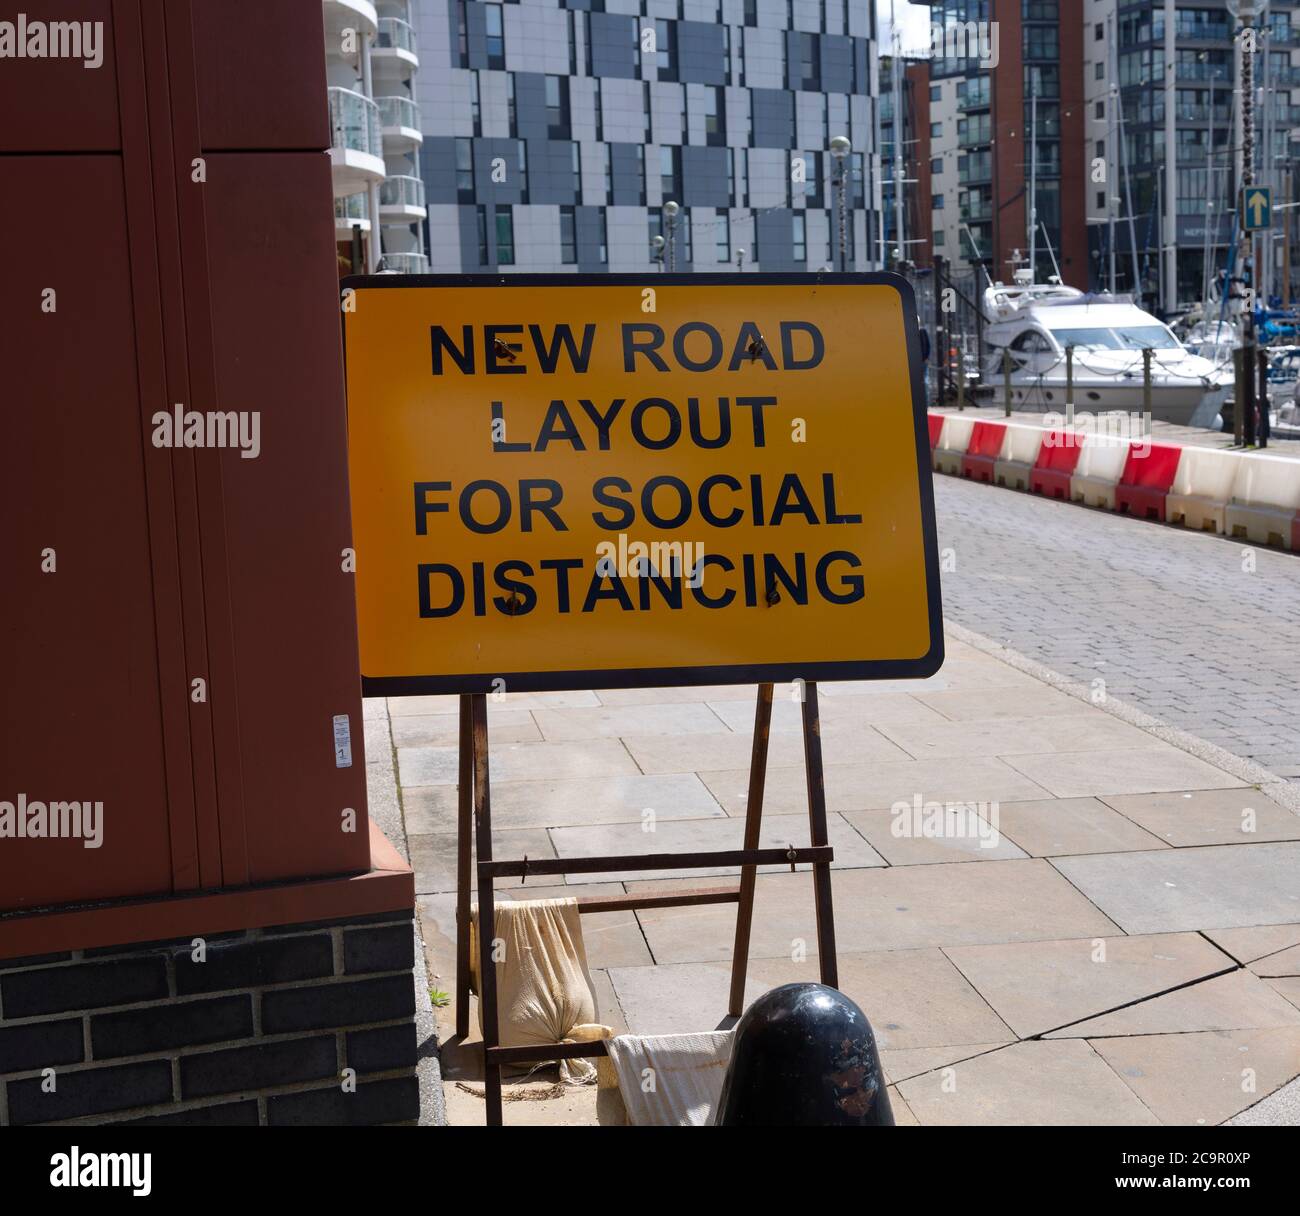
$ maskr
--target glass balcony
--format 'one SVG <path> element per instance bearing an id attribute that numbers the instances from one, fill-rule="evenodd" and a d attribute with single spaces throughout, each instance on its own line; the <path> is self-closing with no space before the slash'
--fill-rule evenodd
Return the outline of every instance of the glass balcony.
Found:
<path id="1" fill-rule="evenodd" d="M 958 97 L 958 108 L 962 111 L 967 111 L 986 108 L 990 107 L 990 92 L 987 87 L 979 88 L 973 88 L 968 84 L 967 89 Z"/>
<path id="2" fill-rule="evenodd" d="M 394 128 L 401 127 L 421 130 L 420 111 L 418 105 L 408 97 L 398 95 L 381 97 L 376 99 L 381 118 L 382 128 Z"/>
<path id="3" fill-rule="evenodd" d="M 417 55 L 417 42 L 414 29 L 406 20 L 393 17 L 381 17 L 378 22 L 378 32 L 374 44 L 374 49 L 405 51 L 412 55 Z"/>
<path id="4" fill-rule="evenodd" d="M 368 221 L 368 215 L 367 198 L 365 194 L 355 194 L 344 197 L 336 197 L 334 201 L 334 212 L 337 224 L 341 226 L 347 226 L 354 221 Z"/>
<path id="5" fill-rule="evenodd" d="M 332 147 L 351 150 L 382 158 L 383 154 L 379 107 L 375 102 L 352 90 L 339 87 L 331 87 L 327 89 L 331 130 Z"/>
<path id="6" fill-rule="evenodd" d="M 425 255 L 417 253 L 394 253 L 386 252 L 382 255 L 381 270 L 390 271 L 402 274 L 418 274 L 426 272 L 428 267 L 428 260 Z"/>
<path id="7" fill-rule="evenodd" d="M 379 194 L 381 206 L 422 208 L 426 207 L 425 196 L 425 187 L 422 179 L 411 175 L 395 175 L 387 178 L 380 186 Z"/>

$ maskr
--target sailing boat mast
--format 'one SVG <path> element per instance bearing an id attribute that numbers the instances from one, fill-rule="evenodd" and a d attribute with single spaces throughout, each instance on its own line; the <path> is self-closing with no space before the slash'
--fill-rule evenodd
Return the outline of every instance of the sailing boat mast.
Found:
<path id="1" fill-rule="evenodd" d="M 1036 278 L 1036 245 L 1037 229 L 1036 192 L 1037 163 L 1036 113 L 1037 105 L 1037 78 L 1035 70 L 1031 68 L 1030 82 L 1031 92 L 1031 108 L 1029 132 L 1030 146 L 1030 178 L 1028 216 L 1029 223 L 1028 240 L 1030 274 Z"/>

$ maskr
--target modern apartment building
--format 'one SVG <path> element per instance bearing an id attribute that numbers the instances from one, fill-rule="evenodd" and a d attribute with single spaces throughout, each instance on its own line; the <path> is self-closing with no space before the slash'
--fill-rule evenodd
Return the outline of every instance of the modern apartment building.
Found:
<path id="1" fill-rule="evenodd" d="M 1084 68 L 1090 160 L 1103 157 L 1108 171 L 1105 183 L 1087 183 L 1091 283 L 1110 285 L 1113 247 L 1114 276 L 1118 290 L 1140 289 L 1147 304 L 1170 313 L 1204 298 L 1215 272 L 1224 268 L 1234 236 L 1241 165 L 1240 45 L 1237 22 L 1224 0 L 1085 0 Z M 1300 19 L 1294 0 L 1273 0 L 1255 22 L 1257 30 L 1254 173 L 1256 182 L 1272 186 L 1275 204 L 1295 198 L 1300 127 Z M 1275 210 L 1275 227 L 1258 240 L 1264 294 L 1282 296 L 1293 267 L 1300 270 L 1293 246 L 1294 212 Z M 1122 113 L 1114 101 L 1117 90 L 1123 101 Z"/>
<path id="2" fill-rule="evenodd" d="M 879 192 L 874 155 L 876 76 L 875 20 L 871 0 L 523 0 L 514 4 L 475 0 L 415 0 L 420 72 L 414 87 L 424 138 L 421 152 L 431 269 L 439 272 L 510 271 L 552 272 L 813 270 L 840 264 L 837 195 L 840 165 L 845 173 L 845 265 L 854 270 L 877 265 L 872 238 Z M 830 155 L 835 137 L 847 137 L 852 148 L 842 161 Z"/>
<path id="3" fill-rule="evenodd" d="M 359 238 L 362 269 L 418 273 L 427 269 L 423 231 L 426 214 L 423 182 L 419 169 L 419 151 L 423 138 L 421 118 L 412 87 L 420 64 L 417 41 L 407 0 L 323 0 L 337 241 L 341 258 L 353 262 L 354 241 Z"/>
<path id="4" fill-rule="evenodd" d="M 1039 279 L 1058 272 L 1068 284 L 1085 285 L 1089 272 L 1083 185 L 1086 170 L 1082 48 L 1084 0 L 936 0 L 930 6 L 931 24 L 948 31 L 948 42 L 930 56 L 928 64 L 912 63 L 907 70 L 915 128 L 907 164 L 917 184 L 903 187 L 929 200 L 929 228 L 909 234 L 910 248 L 943 256 L 958 272 L 969 271 L 975 257 L 987 259 L 991 277 L 1009 281 L 1015 268 L 1028 266 L 1032 254 Z M 891 173 L 883 172 L 887 194 Z"/>

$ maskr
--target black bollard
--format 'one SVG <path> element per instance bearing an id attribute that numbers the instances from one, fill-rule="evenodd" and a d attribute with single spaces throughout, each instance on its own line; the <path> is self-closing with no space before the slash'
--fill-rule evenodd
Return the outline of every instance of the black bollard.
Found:
<path id="1" fill-rule="evenodd" d="M 771 990 L 753 1003 L 737 1024 L 731 1059 L 721 1092 L 716 1124 L 722 1126 L 894 1126 L 894 1122 L 872 1028 L 862 1010 L 841 992 L 817 983 L 792 983 Z"/>

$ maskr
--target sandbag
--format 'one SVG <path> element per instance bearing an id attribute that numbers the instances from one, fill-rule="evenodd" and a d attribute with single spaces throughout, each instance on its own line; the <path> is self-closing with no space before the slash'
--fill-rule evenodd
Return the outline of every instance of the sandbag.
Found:
<path id="1" fill-rule="evenodd" d="M 534 1046 L 602 1038 L 612 1032 L 598 1025 L 599 1011 L 586 959 L 576 898 L 505 901 L 494 904 L 494 935 L 500 944 L 495 963 L 499 1037 L 501 1046 Z M 594 1082 L 597 1070 L 588 1059 L 560 1060 L 560 1080 L 570 1083 Z M 471 987 L 479 994 L 479 917 L 477 904 L 471 906 Z M 479 1002 L 479 1021 L 482 1030 L 483 1004 Z"/>
<path id="2" fill-rule="evenodd" d="M 734 1038 L 731 1030 L 657 1036 L 620 1035 L 610 1039 L 607 1046 L 622 1101 L 624 1119 L 620 1120 L 611 1107 L 597 1108 L 603 1124 L 623 1121 L 632 1126 L 707 1126 L 713 1123 Z"/>

